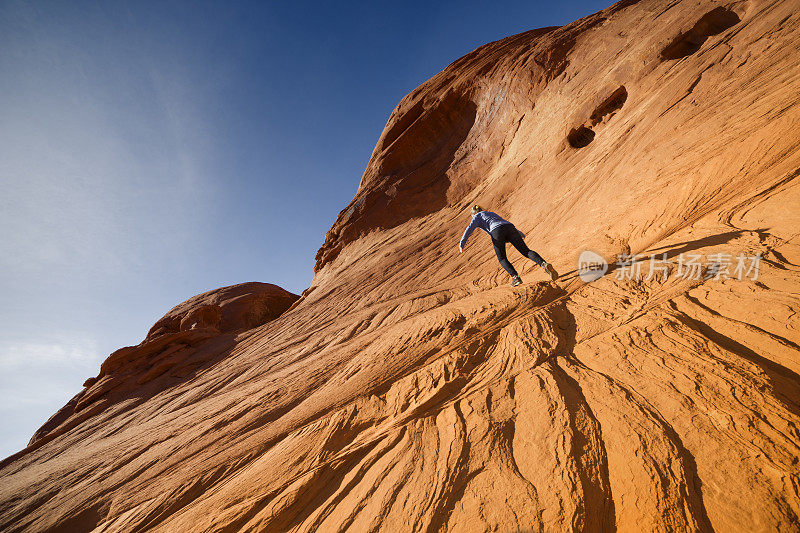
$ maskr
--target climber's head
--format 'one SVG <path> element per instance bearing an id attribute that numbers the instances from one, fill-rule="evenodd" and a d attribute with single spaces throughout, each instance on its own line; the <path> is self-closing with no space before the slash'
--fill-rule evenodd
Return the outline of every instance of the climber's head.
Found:
<path id="1" fill-rule="evenodd" d="M 471 211 L 472 215 L 474 215 L 481 211 L 483 211 L 483 208 L 477 204 L 472 206 Z"/>

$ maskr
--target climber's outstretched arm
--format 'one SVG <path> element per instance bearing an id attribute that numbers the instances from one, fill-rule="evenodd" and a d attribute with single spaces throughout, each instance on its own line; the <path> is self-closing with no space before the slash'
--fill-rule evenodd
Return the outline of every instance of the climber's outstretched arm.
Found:
<path id="1" fill-rule="evenodd" d="M 466 229 L 459 243 L 459 251 L 462 251 L 469 237 L 478 225 L 478 217 L 474 216 L 471 221 L 470 225 Z"/>

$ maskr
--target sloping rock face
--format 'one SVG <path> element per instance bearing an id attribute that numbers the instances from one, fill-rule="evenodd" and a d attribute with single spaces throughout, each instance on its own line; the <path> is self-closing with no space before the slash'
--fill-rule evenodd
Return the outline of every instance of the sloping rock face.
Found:
<path id="1" fill-rule="evenodd" d="M 300 300 L 275 320 L 228 335 L 226 314 L 210 301 L 159 322 L 146 344 L 168 335 L 216 330 L 231 337 L 231 346 L 187 376 L 134 399 L 111 401 L 48 440 L 41 440 L 5 462 L 0 470 L 0 529 L 11 531 L 443 531 L 798 531 L 800 510 L 800 300 L 800 12 L 795 1 L 645 1 L 624 2 L 563 27 L 535 30 L 485 45 L 452 64 L 399 102 L 376 146 L 354 199 L 338 216 L 318 254 L 315 278 Z M 531 245 L 565 275 L 551 283 L 532 262 L 508 252 L 527 283 L 511 289 L 484 234 L 474 235 L 462 255 L 456 245 L 475 202 L 513 221 Z M 611 263 L 607 275 L 588 283 L 575 272 L 584 249 Z"/>
<path id="2" fill-rule="evenodd" d="M 235 333 L 254 328 L 278 317 L 300 298 L 274 284 L 251 282 L 222 288 L 195 296 L 172 309 L 151 328 L 146 337 L 139 345 L 121 348 L 110 355 L 102 364 L 98 376 L 87 379 L 83 390 L 74 397 L 36 432 L 30 441 L 27 450 L 37 447 L 75 427 L 85 420 L 107 409 L 110 404 L 125 400 L 139 403 L 193 375 L 219 357 L 223 357 L 235 344 Z"/>

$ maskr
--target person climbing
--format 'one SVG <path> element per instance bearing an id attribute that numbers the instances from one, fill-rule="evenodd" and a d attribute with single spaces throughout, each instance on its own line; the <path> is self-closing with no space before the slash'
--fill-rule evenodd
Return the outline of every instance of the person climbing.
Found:
<path id="1" fill-rule="evenodd" d="M 465 231 L 459 243 L 459 253 L 463 252 L 463 248 L 475 228 L 480 228 L 490 235 L 496 254 L 501 266 L 507 271 L 512 278 L 511 286 L 517 286 L 523 282 L 506 255 L 506 243 L 510 242 L 523 256 L 527 257 L 542 267 L 552 280 L 556 280 L 558 275 L 554 268 L 548 263 L 536 252 L 528 248 L 523 239 L 524 235 L 511 223 L 493 212 L 485 211 L 478 205 L 473 205 L 471 209 L 472 219 Z"/>

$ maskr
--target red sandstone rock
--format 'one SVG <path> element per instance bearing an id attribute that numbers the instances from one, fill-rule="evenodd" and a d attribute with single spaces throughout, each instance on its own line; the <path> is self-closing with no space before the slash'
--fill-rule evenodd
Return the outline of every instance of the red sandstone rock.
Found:
<path id="1" fill-rule="evenodd" d="M 798 531 L 800 510 L 800 313 L 800 69 L 800 12 L 795 1 L 674 2 L 627 1 L 563 27 L 535 30 L 487 44 L 460 59 L 401 100 L 380 137 L 354 199 L 339 215 L 317 256 L 316 278 L 287 312 L 258 326 L 216 290 L 170 312 L 139 348 L 114 354 L 98 380 L 63 409 L 80 410 L 0 468 L 0 530 L 322 531 L 517 531 Z M 455 246 L 469 218 L 465 208 L 477 202 L 511 220 L 527 235 L 526 241 L 565 274 L 553 284 L 530 262 L 509 251 L 526 284 L 511 289 L 484 235 L 476 233 L 461 256 Z M 615 271 L 587 285 L 575 273 L 579 253 L 588 248 L 613 261 L 618 254 L 664 254 L 672 263 L 670 275 L 628 280 Z M 675 263 L 684 254 L 762 255 L 758 280 L 678 278 Z M 170 376 L 172 361 L 197 357 L 197 362 Z"/>
<path id="2" fill-rule="evenodd" d="M 215 329 L 225 333 L 254 328 L 276 318 L 297 300 L 297 296 L 275 285 L 266 283 L 251 282 L 213 290 L 196 296 L 175 307 L 153 326 L 147 336 L 147 341 L 165 333 L 208 328 Z"/>
<path id="3" fill-rule="evenodd" d="M 215 358 L 227 352 L 234 344 L 233 334 L 256 327 L 276 318 L 290 307 L 299 297 L 273 284 L 251 282 L 222 288 L 195 296 L 172 309 L 153 326 L 144 341 L 136 346 L 124 347 L 114 352 L 102 363 L 99 375 L 83 382 L 85 388 L 36 432 L 29 443 L 29 448 L 42 443 L 43 439 L 56 436 L 73 427 L 79 412 L 101 399 L 105 400 L 104 405 L 152 394 L 204 368 Z M 162 376 L 160 382 L 146 388 L 140 386 Z M 170 377 L 164 374 L 170 370 Z M 223 337 L 221 333 L 231 333 Z"/>

